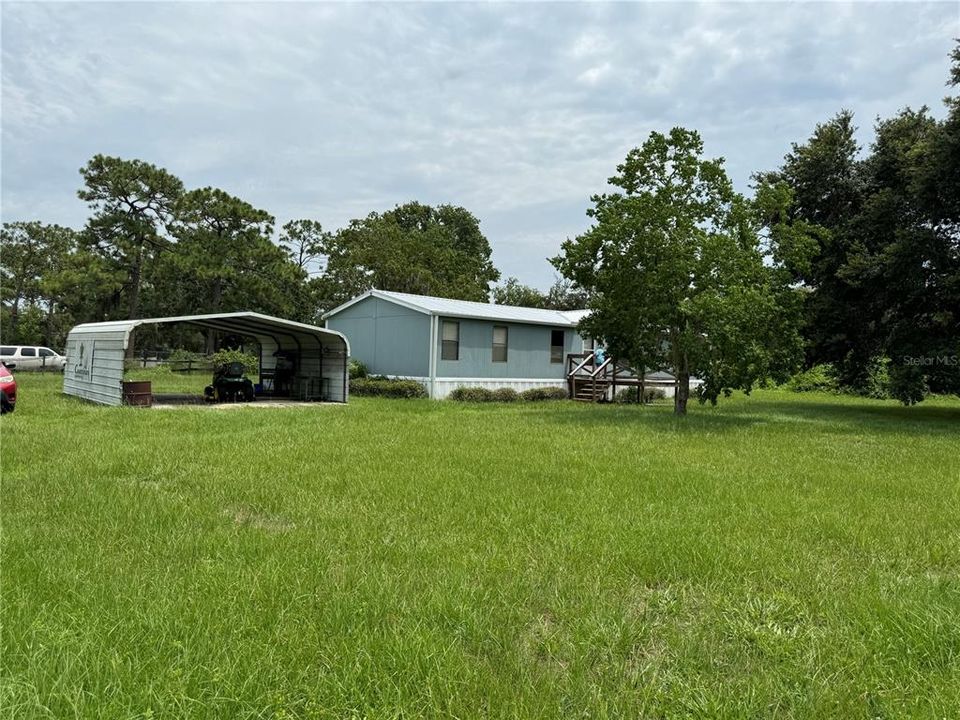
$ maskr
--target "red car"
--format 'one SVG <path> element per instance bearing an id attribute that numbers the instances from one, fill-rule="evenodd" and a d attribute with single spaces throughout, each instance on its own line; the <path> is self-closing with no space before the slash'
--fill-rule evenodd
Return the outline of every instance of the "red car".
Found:
<path id="1" fill-rule="evenodd" d="M 14 411 L 16 402 L 17 385 L 15 379 L 6 366 L 0 363 L 0 414 L 4 414 Z"/>

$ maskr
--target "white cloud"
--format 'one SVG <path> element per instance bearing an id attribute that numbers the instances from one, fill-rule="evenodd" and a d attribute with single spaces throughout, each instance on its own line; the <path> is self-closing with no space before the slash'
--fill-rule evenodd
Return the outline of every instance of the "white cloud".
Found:
<path id="1" fill-rule="evenodd" d="M 946 78 L 951 38 L 960 34 L 955 9 L 945 4 L 880 5 L 726 4 L 561 5 L 437 4 L 2 4 L 2 212 L 5 220 L 35 217 L 79 226 L 86 209 L 76 198 L 79 167 L 96 151 L 140 158 L 168 167 L 191 186 L 218 185 L 272 212 L 280 223 L 295 217 L 315 217 L 329 227 L 409 199 L 463 204 L 480 217 L 503 273 L 545 286 L 554 273 L 543 258 L 556 252 L 561 240 L 586 228 L 585 208 L 630 147 L 640 144 L 651 130 L 683 125 L 700 129 L 710 155 L 724 155 L 736 183 L 744 190 L 751 172 L 776 166 L 792 141 L 803 140 L 817 123 L 844 107 L 856 111 L 866 137 L 873 118 L 908 104 L 938 106 Z M 878 38 L 896 37 L 896 51 Z"/>
<path id="2" fill-rule="evenodd" d="M 609 75 L 613 68 L 610 62 L 604 62 L 599 65 L 589 68 L 577 76 L 577 81 L 588 85 L 596 85 Z"/>

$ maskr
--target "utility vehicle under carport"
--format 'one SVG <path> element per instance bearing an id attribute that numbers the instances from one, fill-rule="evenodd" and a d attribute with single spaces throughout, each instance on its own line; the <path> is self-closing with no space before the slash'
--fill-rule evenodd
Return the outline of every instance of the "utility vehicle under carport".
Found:
<path id="1" fill-rule="evenodd" d="M 68 335 L 66 353 L 67 363 L 64 369 L 64 393 L 106 405 L 121 405 L 124 401 L 122 387 L 127 351 L 134 328 L 146 325 L 182 324 L 250 338 L 256 341 L 259 356 L 258 387 L 263 395 L 309 401 L 347 402 L 349 343 L 342 334 L 332 330 L 252 312 L 231 313 L 128 320 L 81 324 L 73 328 Z"/>

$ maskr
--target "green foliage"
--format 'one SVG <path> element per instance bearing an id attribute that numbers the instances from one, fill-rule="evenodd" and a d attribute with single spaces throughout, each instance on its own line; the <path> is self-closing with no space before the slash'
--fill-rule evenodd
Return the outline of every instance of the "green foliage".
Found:
<path id="1" fill-rule="evenodd" d="M 583 309 L 587 307 L 588 299 L 588 294 L 575 286 L 572 282 L 563 278 L 558 278 L 546 293 L 532 287 L 521 284 L 517 278 L 511 277 L 491 291 L 492 301 L 497 304 L 546 309 L 565 310 Z"/>
<path id="2" fill-rule="evenodd" d="M 835 370 L 831 364 L 820 364 L 795 374 L 786 382 L 786 387 L 795 392 L 837 392 L 839 388 Z"/>
<path id="3" fill-rule="evenodd" d="M 760 233 L 763 215 L 770 215 L 773 199 L 767 194 L 762 209 L 735 193 L 720 160 L 703 159 L 703 143 L 696 132 L 675 127 L 667 136 L 654 131 L 642 147 L 631 150 L 609 183 L 619 190 L 592 197 L 594 207 L 587 212 L 595 223 L 586 233 L 562 244 L 562 254 L 551 261 L 566 278 L 590 292 L 590 315 L 581 322 L 580 331 L 603 342 L 613 356 L 628 361 L 633 367 L 668 368 L 679 377 L 681 391 L 675 395 L 675 412 L 685 414 L 690 376 L 704 380 L 698 391 L 701 401 L 715 402 L 719 395 L 737 388 L 747 390 L 770 375 L 786 378 L 799 361 L 803 347 L 799 329 L 801 298 L 793 288 L 776 239 L 786 233 L 772 234 L 761 248 Z M 790 255 L 799 254 L 799 243 L 794 243 Z"/>
<path id="4" fill-rule="evenodd" d="M 638 398 L 637 388 L 625 388 L 618 391 L 613 401 L 620 404 L 638 404 Z M 645 388 L 643 391 L 643 403 L 647 404 L 666 399 L 666 394 L 664 390 L 659 388 Z"/>
<path id="5" fill-rule="evenodd" d="M 349 378 L 353 380 L 361 378 L 366 378 L 368 375 L 368 369 L 364 363 L 355 359 L 350 359 L 348 365 Z"/>
<path id="6" fill-rule="evenodd" d="M 166 247 L 167 241 L 163 234 L 172 219 L 175 205 L 183 192 L 183 182 L 165 170 L 140 160 L 128 160 L 97 154 L 80 171 L 84 185 L 78 192 L 78 197 L 87 202 L 92 213 L 83 236 L 93 251 L 127 276 L 122 292 L 126 301 L 126 317 L 140 318 L 140 292 L 145 273 L 159 252 Z"/>
<path id="7" fill-rule="evenodd" d="M 242 364 L 246 374 L 253 375 L 259 372 L 259 360 L 257 356 L 238 350 L 221 350 L 208 356 L 208 359 L 214 369 L 221 369 L 228 366 L 233 363 L 238 362 Z"/>
<path id="8" fill-rule="evenodd" d="M 412 202 L 383 213 L 373 213 L 362 219 L 355 219 L 329 239 L 325 275 L 318 280 L 318 291 L 328 309 L 371 288 L 487 302 L 490 284 L 499 278 L 499 272 L 493 267 L 489 242 L 482 233 L 477 218 L 464 208 L 450 205 L 430 206 Z"/>
<path id="9" fill-rule="evenodd" d="M 808 362 L 834 364 L 840 384 L 848 390 L 881 396 L 886 394 L 873 377 L 876 356 L 889 357 L 889 393 L 907 403 L 919 402 L 928 391 L 960 394 L 960 365 L 949 361 L 960 353 L 960 260 L 957 250 L 957 228 L 960 224 L 960 97 L 946 97 L 947 117 L 938 121 L 925 106 L 917 110 L 905 108 L 893 117 L 876 120 L 874 141 L 865 156 L 856 143 L 852 112 L 844 111 L 818 127 L 804 144 L 795 144 L 779 170 L 760 177 L 764 182 L 787 185 L 792 195 L 789 217 L 795 224 L 806 223 L 822 226 L 825 232 L 816 237 L 816 250 L 808 267 L 793 265 L 796 278 L 808 290 L 804 307 Z M 952 51 L 951 84 L 960 76 L 960 43 Z"/>
<path id="10" fill-rule="evenodd" d="M 929 376 L 924 367 L 919 365 L 903 364 L 893 364 L 888 369 L 890 384 L 890 395 L 905 405 L 911 405 L 921 402 L 930 392 L 928 381 Z"/>
<path id="11" fill-rule="evenodd" d="M 307 270 L 308 266 L 317 262 L 322 257 L 328 254 L 332 238 L 332 234 L 323 230 L 322 225 L 317 221 L 306 219 L 302 219 L 288 222 L 283 226 L 280 238 L 280 245 L 286 249 L 292 261 L 302 270 Z"/>
<path id="12" fill-rule="evenodd" d="M 878 357 L 872 359 L 868 366 L 865 378 L 861 384 L 855 387 L 843 384 L 838 376 L 836 369 L 831 364 L 819 364 L 796 374 L 786 383 L 785 387 L 795 392 L 813 392 L 846 393 L 872 399 L 883 400 L 896 397 L 891 379 L 891 370 L 896 371 L 888 358 Z M 907 404 L 920 401 L 927 392 L 926 387 L 921 387 L 919 398 L 911 401 L 899 397 Z"/>
<path id="13" fill-rule="evenodd" d="M 529 391 L 525 393 L 519 393 L 511 388 L 498 388 L 494 389 L 482 387 L 458 387 L 449 393 L 448 399 L 458 402 L 484 402 L 511 403 L 523 400 L 543 400 L 550 399 L 546 393 L 542 393 L 534 395 L 528 395 Z"/>
<path id="14" fill-rule="evenodd" d="M 589 303 L 589 293 L 566 278 L 558 277 L 547 293 L 545 307 L 557 310 L 579 310 L 587 308 Z"/>
<path id="15" fill-rule="evenodd" d="M 446 396 L 450 400 L 458 402 L 495 402 L 494 390 L 484 387 L 457 387 Z"/>
<path id="16" fill-rule="evenodd" d="M 0 297 L 3 303 L 2 324 L 4 343 L 37 344 L 63 348 L 66 334 L 75 322 L 84 321 L 101 311 L 102 305 L 96 301 L 119 287 L 117 278 L 103 271 L 103 264 L 79 243 L 79 234 L 69 228 L 37 222 L 4 223 L 0 236 Z"/>
<path id="17" fill-rule="evenodd" d="M 447 399 L 458 402 L 486 402 L 509 403 L 520 401 L 531 402 L 536 402 L 552 400 L 565 400 L 568 396 L 567 390 L 556 387 L 532 388 L 519 393 L 511 388 L 459 387 L 450 392 Z"/>
<path id="18" fill-rule="evenodd" d="M 312 312 L 306 299 L 305 273 L 271 239 L 274 218 L 268 213 L 218 189 L 204 188 L 185 193 L 176 204 L 176 220 L 172 231 L 177 239 L 176 252 L 167 253 L 155 279 L 157 304 L 166 304 L 165 314 L 214 313 L 228 311 L 249 310 L 301 320 L 309 319 Z M 207 350 L 213 351 L 214 334 L 208 333 Z"/>
<path id="19" fill-rule="evenodd" d="M 890 364 L 890 359 L 885 357 L 874 357 L 868 365 L 865 382 L 862 388 L 862 394 L 866 397 L 874 399 L 889 399 L 891 396 L 891 384 L 889 368 Z"/>
<path id="20" fill-rule="evenodd" d="M 208 359 L 205 354 L 192 351 L 181 348 L 178 348 L 169 353 L 166 359 L 167 362 L 176 363 L 181 363 L 189 361 L 195 362 Z"/>
<path id="21" fill-rule="evenodd" d="M 350 380 L 350 396 L 360 396 L 405 399 L 426 398 L 428 395 L 426 390 L 420 382 L 414 380 L 400 379 L 393 379 L 380 376 L 362 377 Z"/>
<path id="22" fill-rule="evenodd" d="M 556 400 L 564 400 L 568 399 L 568 391 L 559 387 L 534 387 L 521 392 L 519 396 L 522 401 L 534 402 Z"/>
<path id="23" fill-rule="evenodd" d="M 510 277 L 500 285 L 494 287 L 491 293 L 492 300 L 495 304 L 534 308 L 547 308 L 547 298 L 545 294 L 535 288 L 521 284 L 516 277 Z"/>

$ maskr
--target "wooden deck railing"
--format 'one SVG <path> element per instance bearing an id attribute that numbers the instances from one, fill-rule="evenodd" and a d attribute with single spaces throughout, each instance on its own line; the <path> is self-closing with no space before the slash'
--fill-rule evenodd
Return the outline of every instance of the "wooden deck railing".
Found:
<path id="1" fill-rule="evenodd" d="M 568 386 L 568 394 L 570 398 L 594 402 L 616 397 L 617 387 L 637 387 L 638 398 L 642 398 L 647 387 L 673 387 L 674 382 L 661 380 L 647 380 L 645 373 L 641 373 L 631 366 L 620 362 L 612 357 L 607 357 L 598 365 L 596 361 L 596 353 L 592 351 L 583 353 L 571 353 L 567 355 L 566 366 L 566 375 Z"/>

